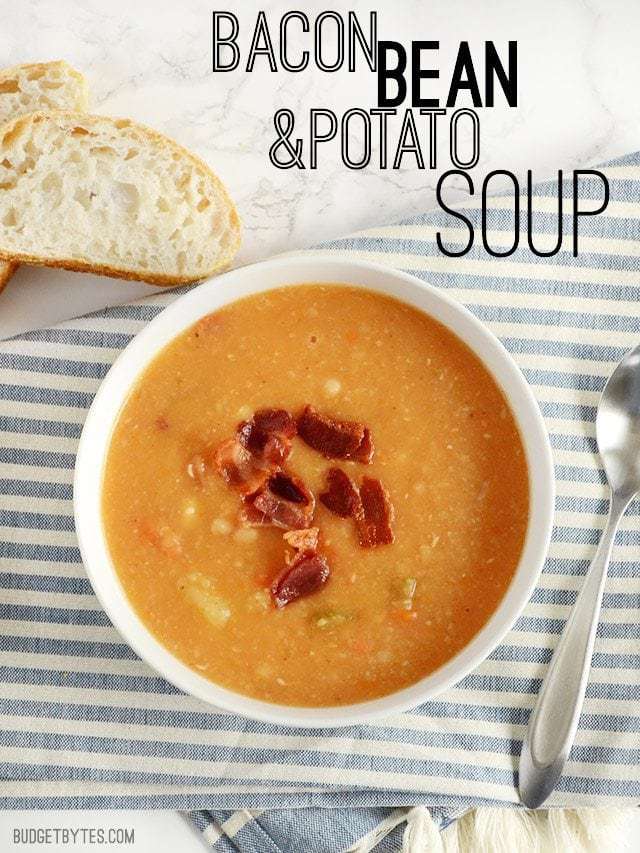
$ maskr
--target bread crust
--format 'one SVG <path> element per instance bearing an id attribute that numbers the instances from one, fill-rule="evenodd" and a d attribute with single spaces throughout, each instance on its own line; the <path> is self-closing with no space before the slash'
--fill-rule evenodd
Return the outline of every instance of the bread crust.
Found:
<path id="1" fill-rule="evenodd" d="M 239 237 L 234 251 L 226 252 L 219 263 L 203 274 L 196 277 L 163 275 L 158 273 L 147 273 L 104 265 L 93 264 L 75 259 L 59 258 L 44 258 L 39 256 L 26 254 L 9 254 L 0 250 L 0 261 L 10 262 L 13 267 L 12 273 L 21 264 L 62 269 L 77 272 L 91 273 L 124 280 L 139 281 L 154 285 L 167 287 L 188 284 L 201 281 L 228 267 L 239 245 Z M 0 290 L 5 286 L 1 283 Z"/>
<path id="2" fill-rule="evenodd" d="M 4 288 L 18 267 L 19 264 L 10 260 L 5 260 L 0 263 L 0 293 Z"/>
<path id="3" fill-rule="evenodd" d="M 0 127 L 0 149 L 7 135 L 20 135 L 27 126 L 60 118 L 89 127 L 107 123 L 118 129 L 127 128 L 152 140 L 171 155 L 177 153 L 199 170 L 203 171 L 214 186 L 228 214 L 230 231 L 232 236 L 228 246 L 211 268 L 194 275 L 160 273 L 149 270 L 138 270 L 121 266 L 97 264 L 75 258 L 53 257 L 4 250 L 0 245 L 0 260 L 33 265 L 67 269 L 72 271 L 87 272 L 120 279 L 141 281 L 161 286 L 171 286 L 191 283 L 202 280 L 225 268 L 230 264 L 240 245 L 241 239 L 241 222 L 234 204 L 223 183 L 204 161 L 174 140 L 147 126 L 127 119 L 62 110 L 58 111 L 38 111 L 17 117 Z"/>

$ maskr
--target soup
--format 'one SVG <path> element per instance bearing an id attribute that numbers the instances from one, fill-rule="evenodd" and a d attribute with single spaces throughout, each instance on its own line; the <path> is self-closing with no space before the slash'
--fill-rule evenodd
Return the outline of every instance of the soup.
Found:
<path id="1" fill-rule="evenodd" d="M 528 524 L 529 482 L 522 440 L 506 399 L 484 366 L 465 344 L 438 322 L 395 299 L 358 287 L 304 284 L 246 297 L 204 318 L 165 347 L 143 373 L 120 412 L 109 447 L 103 481 L 103 522 L 109 550 L 121 583 L 140 618 L 161 643 L 187 665 L 222 686 L 262 700 L 298 706 L 330 706 L 373 699 L 406 687 L 437 669 L 468 644 L 497 608 L 517 568 Z"/>

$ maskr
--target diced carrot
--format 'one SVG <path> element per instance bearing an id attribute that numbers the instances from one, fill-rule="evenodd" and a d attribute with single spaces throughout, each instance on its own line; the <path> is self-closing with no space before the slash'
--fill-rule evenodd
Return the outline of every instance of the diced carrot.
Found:
<path id="1" fill-rule="evenodd" d="M 160 522 L 155 524 L 144 518 L 139 524 L 138 529 L 140 536 L 147 542 L 163 553 L 167 556 L 176 558 L 182 556 L 182 544 L 178 535 L 167 524 Z"/>
<path id="2" fill-rule="evenodd" d="M 391 613 L 392 618 L 399 622 L 410 623 L 417 619 L 417 613 L 415 610 L 397 609 L 393 609 Z"/>
<path id="3" fill-rule="evenodd" d="M 370 639 L 363 637 L 358 637 L 353 639 L 349 642 L 349 646 L 353 652 L 359 655 L 366 655 L 372 652 L 374 647 L 373 643 Z"/>
<path id="4" fill-rule="evenodd" d="M 224 324 L 224 320 L 216 314 L 211 314 L 204 317 L 197 322 L 194 328 L 193 332 L 196 338 L 213 333 L 220 332 Z"/>

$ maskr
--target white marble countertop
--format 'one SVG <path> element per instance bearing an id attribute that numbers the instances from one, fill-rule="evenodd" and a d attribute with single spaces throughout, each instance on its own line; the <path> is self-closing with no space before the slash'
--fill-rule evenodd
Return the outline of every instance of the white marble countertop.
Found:
<path id="1" fill-rule="evenodd" d="M 169 134 L 202 156 L 219 174 L 237 202 L 244 225 L 243 245 L 235 263 L 243 264 L 372 225 L 389 223 L 434 206 L 434 188 L 440 171 L 450 168 L 446 135 L 441 139 L 439 172 L 416 170 L 410 160 L 400 171 L 348 170 L 328 144 L 316 171 L 278 170 L 267 159 L 273 137 L 272 115 L 276 108 L 290 106 L 301 118 L 309 107 L 327 106 L 339 113 L 353 105 L 374 106 L 376 77 L 362 64 L 356 74 L 344 70 L 329 74 L 311 68 L 300 74 L 259 70 L 211 74 L 211 5 L 203 0 L 149 0 L 100 2 L 96 0 L 0 0 L 3 26 L 0 30 L 0 54 L 3 64 L 62 57 L 81 69 L 89 80 L 94 111 L 135 118 Z M 496 168 L 506 168 L 522 176 L 530 167 L 536 179 L 555 174 L 557 169 L 592 164 L 640 146 L 640 118 L 634 84 L 640 77 L 640 55 L 636 45 L 640 8 L 634 0 L 540 0 L 534 4 L 512 4 L 509 0 L 475 3 L 470 0 L 405 0 L 375 4 L 354 0 L 344 7 L 355 10 L 364 21 L 371 7 L 378 10 L 379 37 L 408 43 L 413 38 L 440 40 L 439 65 L 444 79 L 462 38 L 479 51 L 486 38 L 505 48 L 509 38 L 519 41 L 519 106 L 514 109 L 502 105 L 481 111 L 481 157 L 473 178 Z M 0 338 L 150 292 L 150 286 L 58 271 L 22 267 L 0 298 Z M 240 20 L 240 42 L 245 56 L 258 8 L 265 8 L 270 22 L 277 22 L 286 3 L 230 0 L 219 6 L 236 12 Z M 310 15 L 326 7 L 319 2 L 305 5 Z"/>
<path id="2" fill-rule="evenodd" d="M 442 146 L 439 172 L 417 170 L 410 161 L 399 171 L 381 171 L 375 167 L 350 172 L 327 145 L 317 171 L 278 170 L 269 163 L 268 150 L 273 138 L 272 113 L 279 107 L 291 107 L 301 118 L 309 107 L 327 106 L 339 112 L 353 105 L 374 106 L 376 77 L 367 70 L 326 74 L 315 69 L 299 74 L 239 71 L 225 74 L 211 74 L 211 4 L 202 0 L 110 0 L 0 0 L 0 65 L 62 57 L 83 71 L 88 78 L 95 112 L 131 117 L 171 135 L 204 158 L 222 178 L 237 203 L 244 225 L 243 245 L 236 263 L 243 264 L 373 225 L 389 223 L 432 207 L 438 173 L 450 167 L 446 144 Z M 481 157 L 473 178 L 500 167 L 522 175 L 532 168 L 535 180 L 556 174 L 557 169 L 589 165 L 640 148 L 640 115 L 635 84 L 640 77 L 640 53 L 637 48 L 640 6 L 635 0 L 546 0 L 518 4 L 505 0 L 478 3 L 473 0 L 402 0 L 374 3 L 353 0 L 348 4 L 328 4 L 361 14 L 378 9 L 379 37 L 408 42 L 412 39 L 438 39 L 441 44 L 439 64 L 445 77 L 460 39 L 480 48 L 485 38 L 505 47 L 508 39 L 519 41 L 519 107 L 502 106 L 481 111 Z M 22 267 L 0 297 L 0 338 L 152 292 L 150 286 L 73 273 Z M 246 49 L 258 9 L 265 9 L 271 22 L 292 6 L 282 3 L 229 0 L 216 6 L 234 11 L 240 17 L 242 46 Z M 182 850 L 200 849 L 198 840 L 185 829 Z M 328 7 L 319 1 L 303 4 L 310 16 Z M 153 838 L 159 824 L 150 817 L 146 839 Z"/>

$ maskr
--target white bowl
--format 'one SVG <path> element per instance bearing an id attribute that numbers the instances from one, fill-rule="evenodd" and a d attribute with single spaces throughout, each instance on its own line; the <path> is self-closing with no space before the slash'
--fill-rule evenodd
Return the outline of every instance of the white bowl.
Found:
<path id="1" fill-rule="evenodd" d="M 387 716 L 416 706 L 437 695 L 467 675 L 501 642 L 531 595 L 547 552 L 552 526 L 554 502 L 554 476 L 550 445 L 544 424 L 532 392 L 511 357 L 494 336 L 473 315 L 442 292 L 409 275 L 374 264 L 315 256 L 306 258 L 283 258 L 235 270 L 205 283 L 177 299 L 136 336 L 117 359 L 101 385 L 88 414 L 78 450 L 74 482 L 74 506 L 76 530 L 83 562 L 96 594 L 115 627 L 142 659 L 178 688 L 217 707 L 263 721 L 308 727 L 341 726 Z M 436 671 L 411 686 L 381 698 L 356 704 L 322 708 L 290 707 L 252 699 L 211 682 L 178 660 L 150 633 L 131 606 L 111 561 L 101 519 L 101 494 L 104 464 L 114 424 L 131 388 L 146 366 L 166 344 L 203 316 L 245 295 L 304 282 L 345 283 L 388 294 L 428 314 L 449 328 L 479 356 L 507 397 L 522 434 L 530 476 L 530 517 L 524 548 L 516 571 L 503 600 L 479 633 L 454 657 Z"/>

